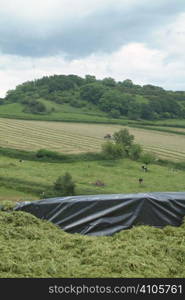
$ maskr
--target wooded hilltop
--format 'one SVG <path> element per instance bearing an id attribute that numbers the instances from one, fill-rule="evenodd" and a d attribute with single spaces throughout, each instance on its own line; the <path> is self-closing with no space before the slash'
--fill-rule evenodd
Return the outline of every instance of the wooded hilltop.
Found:
<path id="1" fill-rule="evenodd" d="M 142 119 L 149 120 L 154 120 L 174 118 L 182 119 L 185 118 L 185 91 L 168 91 L 160 87 L 149 84 L 143 86 L 134 84 L 130 79 L 116 82 L 113 78 L 105 78 L 102 80 L 98 80 L 95 76 L 87 75 L 83 78 L 76 75 L 54 75 L 52 76 L 47 76 L 33 81 L 29 81 L 17 86 L 14 90 L 9 90 L 5 98 L 0 101 L 1 105 L 11 103 L 21 103 L 23 107 L 23 112 L 37 114 L 48 114 L 54 111 L 54 108 L 48 109 L 41 99 L 47 100 L 53 103 L 62 104 L 68 103 L 67 104 L 75 108 L 83 108 L 85 107 L 90 110 L 97 110 L 104 112 L 109 116 L 116 119 L 123 118 L 127 118 L 133 120 L 138 120 Z"/>

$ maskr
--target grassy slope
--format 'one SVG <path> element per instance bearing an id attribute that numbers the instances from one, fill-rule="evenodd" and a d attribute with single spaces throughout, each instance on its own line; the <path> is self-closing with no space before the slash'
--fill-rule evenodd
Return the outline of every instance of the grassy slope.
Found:
<path id="1" fill-rule="evenodd" d="M 148 173 L 144 173 L 141 169 L 141 163 L 136 162 L 126 159 L 115 161 L 94 161 L 88 162 L 82 161 L 70 163 L 53 163 L 24 161 L 24 163 L 20 163 L 16 159 L 4 157 L 0 157 L 1 176 L 0 177 L 0 186 L 1 198 L 7 199 L 11 199 L 11 195 L 7 194 L 10 190 L 14 191 L 13 196 L 17 200 L 24 200 L 39 198 L 41 191 L 47 191 L 48 186 L 51 186 L 56 179 L 67 171 L 71 173 L 77 187 L 76 191 L 78 195 L 85 194 L 133 193 L 159 191 L 184 191 L 185 172 L 184 171 L 169 169 L 169 168 L 156 165 L 150 165 Z M 98 180 L 105 182 L 105 187 L 97 187 L 92 184 Z M 139 177 L 143 177 L 144 181 L 143 185 L 139 186 L 138 179 Z M 24 193 L 23 195 L 19 195 L 20 192 Z"/>
<path id="2" fill-rule="evenodd" d="M 34 120 L 57 121 L 69 121 L 69 122 L 73 121 L 77 122 L 94 123 L 116 123 L 121 124 L 127 122 L 123 119 L 112 119 L 105 113 L 99 110 L 93 105 L 89 108 L 75 108 L 67 104 L 57 104 L 50 101 L 45 100 L 41 99 L 40 101 L 44 103 L 48 109 L 54 108 L 56 110 L 48 114 L 37 114 L 25 113 L 21 110 L 23 110 L 23 105 L 19 103 L 15 103 L 3 105 L 0 105 L 0 117 L 6 118 Z"/>
<path id="3" fill-rule="evenodd" d="M 161 126 L 185 128 L 185 119 L 166 119 L 154 121 L 140 120 L 142 121 L 127 120 L 127 118 L 115 119 L 111 118 L 105 113 L 101 111 L 95 106 L 91 104 L 91 107 L 78 108 L 70 106 L 69 104 L 58 104 L 54 102 L 43 99 L 38 100 L 44 103 L 50 111 L 54 107 L 55 111 L 48 114 L 37 114 L 25 113 L 21 110 L 23 110 L 23 105 L 19 103 L 15 103 L 3 105 L 0 105 L 0 117 L 19 119 L 37 120 L 54 121 L 61 121 L 93 123 L 104 123 L 125 124 L 150 125 Z M 140 102 L 143 101 L 141 96 L 137 96 Z"/>
<path id="4" fill-rule="evenodd" d="M 142 226 L 120 232 L 111 237 L 95 237 L 81 236 L 77 234 L 69 235 L 48 222 L 40 220 L 29 214 L 21 212 L 0 212 L 0 249 L 1 253 L 0 268 L 0 277 L 6 278 L 15 277 L 65 277 L 69 278 L 108 277 L 149 278 L 147 277 L 160 278 L 164 277 L 173 278 L 178 277 L 185 278 L 185 246 L 184 239 L 185 225 L 177 228 L 168 226 L 163 229 L 157 229 L 152 227 Z"/>

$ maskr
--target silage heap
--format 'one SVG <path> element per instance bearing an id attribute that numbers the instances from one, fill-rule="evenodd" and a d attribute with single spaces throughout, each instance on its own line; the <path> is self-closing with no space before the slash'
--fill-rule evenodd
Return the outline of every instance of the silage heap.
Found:
<path id="1" fill-rule="evenodd" d="M 122 231 L 111 236 L 93 237 L 67 233 L 51 223 L 45 220 L 41 220 L 30 214 L 25 212 L 6 212 L 0 211 L 0 251 L 1 255 L 0 266 L 0 277 L 72 277 L 76 278 L 83 277 L 146 277 L 167 277 L 171 278 L 178 277 L 185 278 L 185 226 L 184 222 L 180 227 L 167 226 L 162 229 L 146 226 L 138 226 L 131 229 Z"/>

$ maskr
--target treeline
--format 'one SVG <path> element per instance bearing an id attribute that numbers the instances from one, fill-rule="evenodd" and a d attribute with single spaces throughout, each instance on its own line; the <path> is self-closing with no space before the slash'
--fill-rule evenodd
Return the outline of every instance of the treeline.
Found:
<path id="1" fill-rule="evenodd" d="M 145 85 L 141 86 L 135 84 L 129 79 L 117 82 L 112 78 L 105 78 L 102 80 L 98 80 L 95 76 L 87 75 L 83 78 L 76 75 L 56 75 L 52 76 L 46 76 L 38 80 L 26 82 L 16 87 L 16 89 L 8 91 L 3 103 L 14 102 L 22 102 L 24 112 L 45 114 L 52 113 L 52 110 L 48 110 L 44 103 L 39 99 L 44 99 L 49 100 L 55 103 L 62 104 L 66 103 L 74 107 L 81 108 L 85 107 L 90 110 L 97 109 L 107 113 L 107 115 L 113 118 L 121 118 L 126 117 L 133 120 L 137 120 L 141 119 L 152 120 L 174 118 L 185 118 L 185 92 L 181 91 L 176 92 L 172 91 L 167 91 L 160 87 L 152 85 Z"/>

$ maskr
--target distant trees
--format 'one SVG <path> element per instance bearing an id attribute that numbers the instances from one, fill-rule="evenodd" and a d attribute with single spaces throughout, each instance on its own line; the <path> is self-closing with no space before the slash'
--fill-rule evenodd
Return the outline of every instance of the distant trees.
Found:
<path id="1" fill-rule="evenodd" d="M 102 84 L 106 86 L 111 88 L 116 87 L 116 82 L 113 78 L 109 77 L 106 78 L 105 77 L 102 81 Z"/>
<path id="2" fill-rule="evenodd" d="M 101 84 L 94 82 L 96 83 L 90 83 L 83 86 L 80 91 L 80 95 L 82 99 L 93 103 L 94 104 L 98 104 L 100 99 L 104 93 L 105 91 L 105 87 Z"/>
<path id="3" fill-rule="evenodd" d="M 46 99 L 61 104 L 67 103 L 72 106 L 80 108 L 90 103 L 99 110 L 103 111 L 112 118 L 118 118 L 127 117 L 128 119 L 139 120 L 154 120 L 170 118 L 185 118 L 185 92 L 181 91 L 177 92 L 167 91 L 160 87 L 149 84 L 141 86 L 135 84 L 129 79 L 117 82 L 112 77 L 107 77 L 101 80 L 92 75 L 86 75 L 84 79 L 76 75 L 71 74 L 69 75 L 60 75 L 46 76 L 40 79 L 32 81 L 29 81 L 17 86 L 15 90 L 11 90 L 7 92 L 4 103 L 31 101 L 30 103 L 25 104 L 24 111 L 32 113 L 46 113 L 46 107 L 43 106 L 41 99 Z"/>

